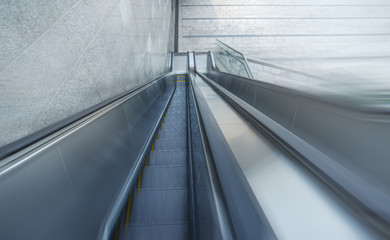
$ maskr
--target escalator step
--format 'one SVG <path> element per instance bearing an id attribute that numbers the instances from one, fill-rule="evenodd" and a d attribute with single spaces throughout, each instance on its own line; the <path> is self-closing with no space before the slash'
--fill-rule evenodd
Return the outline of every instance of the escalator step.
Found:
<path id="1" fill-rule="evenodd" d="M 186 166 L 149 166 L 144 168 L 142 181 L 141 188 L 144 189 L 166 189 L 187 188 Z"/>
<path id="2" fill-rule="evenodd" d="M 133 199 L 132 214 L 131 212 L 130 223 L 132 225 L 148 225 L 171 224 L 182 224 L 187 222 L 187 209 L 187 189 L 179 189 L 149 190 L 141 189 L 139 190 L 135 190 Z"/>
<path id="3" fill-rule="evenodd" d="M 187 172 L 187 129 L 186 88 L 184 82 L 183 87 L 177 87 L 157 137 L 153 145 L 153 149 L 149 154 L 149 165 L 144 167 L 142 174 L 141 188 L 134 190 L 128 234 L 126 239 L 167 239 L 180 240 L 189 238 L 188 219 L 188 205 Z"/>
<path id="4" fill-rule="evenodd" d="M 175 123 L 180 124 L 186 126 L 187 122 L 186 120 L 187 120 L 185 116 L 178 118 L 172 117 L 168 117 L 170 118 L 166 117 L 164 118 L 163 125 L 166 124 L 170 124 Z"/>
<path id="5" fill-rule="evenodd" d="M 175 151 L 186 151 L 187 146 L 186 145 L 186 140 L 184 139 L 160 139 L 158 138 L 154 143 L 154 150 L 158 150 Z"/>
<path id="6" fill-rule="evenodd" d="M 161 166 L 166 165 L 164 166 L 175 165 L 186 165 L 187 152 L 183 151 L 151 151 L 149 157 L 149 166 Z"/>
<path id="7" fill-rule="evenodd" d="M 186 123 L 186 119 L 187 120 L 185 115 L 179 114 L 181 115 L 175 114 L 171 114 L 173 115 L 166 115 L 166 117 L 164 119 L 164 123 L 169 122 L 167 123 L 172 122 L 182 122 Z"/>
<path id="8" fill-rule="evenodd" d="M 186 137 L 186 129 L 166 129 L 168 130 L 161 129 L 158 133 L 158 139 L 185 139 Z"/>
<path id="9" fill-rule="evenodd" d="M 166 114 L 167 117 L 172 117 L 179 118 L 177 117 L 185 118 L 186 114 L 186 109 L 170 109 L 172 110 L 168 110 Z"/>
<path id="10" fill-rule="evenodd" d="M 163 121 L 165 122 L 162 125 L 162 129 L 166 130 L 177 129 L 186 129 L 187 126 L 186 122 L 182 122 L 172 121 L 167 122 Z"/>
<path id="11" fill-rule="evenodd" d="M 160 225 L 130 225 L 130 228 L 127 240 L 135 240 L 133 239 L 142 240 L 158 240 L 163 239 L 176 240 L 180 240 L 189 239 L 188 231 L 188 227 L 187 223 L 182 224 L 176 224 L 172 225 L 168 224 Z"/>

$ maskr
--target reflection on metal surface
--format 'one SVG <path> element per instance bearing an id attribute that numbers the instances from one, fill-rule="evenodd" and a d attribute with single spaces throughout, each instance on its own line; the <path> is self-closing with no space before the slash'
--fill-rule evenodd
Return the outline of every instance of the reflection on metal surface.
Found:
<path id="1" fill-rule="evenodd" d="M 119 189 L 125 177 L 129 174 L 146 139 L 150 134 L 151 129 L 169 96 L 173 85 L 168 77 L 153 82 L 146 88 L 120 104 L 115 103 L 100 111 L 99 115 L 91 121 L 87 116 L 87 125 L 82 120 L 72 128 L 51 140 L 55 144 L 48 144 L 46 149 L 37 148 L 2 167 L 0 177 L 0 213 L 2 217 L 0 221 L 1 238 L 8 239 L 26 239 L 32 237 L 38 239 L 96 239 L 100 224 L 115 195 Z"/>
<path id="2" fill-rule="evenodd" d="M 335 182 L 355 198 L 361 204 L 373 212 L 376 217 L 389 222 L 390 212 L 388 205 L 390 194 L 388 187 L 389 180 L 388 173 L 389 164 L 386 164 L 390 151 L 387 145 L 389 133 L 388 120 L 386 109 L 370 106 L 361 106 L 354 103 L 341 102 L 326 96 L 316 96 L 309 93 L 292 91 L 287 89 L 248 79 L 242 79 L 238 77 L 215 72 L 211 72 L 210 77 L 228 91 L 235 95 L 239 101 L 243 101 L 254 114 L 276 134 L 283 137 L 286 142 Z"/>
<path id="3" fill-rule="evenodd" d="M 201 129 L 200 117 L 198 111 L 198 107 L 194 98 L 192 86 L 190 86 L 189 93 L 189 97 L 192 146 L 193 155 L 195 192 L 197 208 L 196 214 L 197 224 L 197 239 L 226 239 L 224 240 L 233 239 L 233 235 L 223 198 L 211 157 L 211 154 L 206 146 L 204 133 Z"/>
<path id="4" fill-rule="evenodd" d="M 203 73 L 207 73 L 207 68 L 208 54 L 206 53 L 196 53 L 196 71 Z"/>
<path id="5" fill-rule="evenodd" d="M 243 174 L 229 146 L 224 139 L 223 135 L 208 106 L 206 100 L 210 96 L 204 97 L 204 93 L 200 93 L 198 85 L 198 78 L 195 74 L 194 85 L 195 94 L 207 135 L 214 161 L 217 171 L 221 186 L 232 223 L 233 228 L 237 239 L 276 239 L 275 235 L 255 196 Z"/>
<path id="6" fill-rule="evenodd" d="M 296 160 L 276 144 L 273 140 L 257 130 L 227 104 L 202 80 L 198 77 L 195 82 L 197 87 L 204 98 L 237 160 L 258 201 L 278 238 L 283 239 L 375 239 L 382 238 L 367 224 L 366 219 L 362 219 L 348 206 Z"/>

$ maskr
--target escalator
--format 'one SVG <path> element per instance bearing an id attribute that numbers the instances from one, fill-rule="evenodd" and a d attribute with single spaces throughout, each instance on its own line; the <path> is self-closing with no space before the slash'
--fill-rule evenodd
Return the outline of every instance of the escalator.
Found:
<path id="1" fill-rule="evenodd" d="M 336 239 L 341 236 L 348 236 L 342 239 L 382 239 L 382 229 L 361 220 L 367 216 L 349 206 L 324 182 L 327 178 L 319 178 L 303 156 L 288 145 L 289 135 L 282 132 L 285 111 L 288 101 L 275 105 L 281 101 L 280 91 L 261 85 L 249 79 L 222 73 L 215 70 L 212 53 L 172 53 L 170 72 L 133 90 L 92 112 L 21 150 L 0 163 L 0 216 L 0 239 L 9 239 L 192 239 Z M 278 125 L 260 113 L 263 112 L 277 120 L 281 119 Z"/>
<path id="2" fill-rule="evenodd" d="M 186 97 L 186 85 L 185 76 L 183 76 L 177 81 L 176 89 L 170 103 L 146 162 L 138 181 L 137 187 L 134 191 L 128 228 L 128 239 L 188 239 L 189 233 L 189 208 L 188 204 L 189 200 L 187 174 L 187 121 L 186 114 L 187 110 Z"/>

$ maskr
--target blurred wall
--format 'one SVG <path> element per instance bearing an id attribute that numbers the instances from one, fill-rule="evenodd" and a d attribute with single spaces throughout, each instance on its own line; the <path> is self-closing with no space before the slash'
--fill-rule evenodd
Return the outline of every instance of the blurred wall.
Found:
<path id="1" fill-rule="evenodd" d="M 378 91 L 388 95 L 390 91 L 390 66 L 390 0 L 384 0 L 181 0 L 179 6 L 179 51 L 208 51 L 214 48 L 216 42 L 216 38 L 243 53 L 249 58 L 269 61 L 275 64 L 284 66 L 329 79 L 329 84 L 319 83 L 311 83 L 331 89 L 339 88 L 343 91 L 357 90 L 364 92 Z M 272 81 L 272 79 L 260 76 L 257 78 L 266 81 Z M 257 71 L 251 64 L 255 78 Z"/>
<path id="2" fill-rule="evenodd" d="M 70 0 L 62 1 L 40 0 L 0 0 L 0 147 L 9 143 L 117 95 L 122 93 L 158 76 L 167 71 L 169 52 L 173 50 L 174 10 L 174 0 Z"/>

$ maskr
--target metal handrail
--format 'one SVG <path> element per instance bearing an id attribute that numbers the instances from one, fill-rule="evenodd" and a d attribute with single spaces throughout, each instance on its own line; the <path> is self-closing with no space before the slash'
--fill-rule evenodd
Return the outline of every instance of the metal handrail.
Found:
<path id="1" fill-rule="evenodd" d="M 218 179 L 217 172 L 213 163 L 211 151 L 207 143 L 207 136 L 203 124 L 201 117 L 199 108 L 194 90 L 193 83 L 193 76 L 189 74 L 189 91 L 191 92 L 194 103 L 194 109 L 199 128 L 203 151 L 207 170 L 209 174 L 211 191 L 213 195 L 219 221 L 219 227 L 222 235 L 222 239 L 227 240 L 236 239 L 235 236 L 232 225 L 231 220 L 229 216 L 224 198 L 220 184 Z"/>
<path id="2" fill-rule="evenodd" d="M 218 124 L 212 114 L 210 109 L 207 105 L 206 100 L 200 91 L 199 86 L 195 85 L 194 90 L 197 102 L 201 112 L 201 118 L 204 123 L 208 141 L 217 171 L 217 175 L 220 181 L 223 194 L 226 201 L 226 205 L 232 222 L 232 227 L 237 239 L 277 239 L 273 231 L 261 208 L 256 200 L 254 194 L 245 178 L 241 169 L 240 169 L 236 158 L 218 126 Z M 197 75 L 203 78 L 203 74 L 196 72 Z"/>
<path id="3" fill-rule="evenodd" d="M 388 208 L 388 202 L 390 202 L 390 197 L 379 191 L 346 170 L 342 168 L 328 156 L 310 145 L 289 131 L 278 124 L 273 120 L 256 109 L 211 79 L 201 73 L 198 73 L 207 84 L 211 87 L 227 101 L 239 112 L 255 126 L 262 130 L 270 136 L 294 156 L 303 164 L 310 167 L 311 171 L 318 177 L 325 180 L 324 182 L 335 191 L 341 194 L 342 198 L 350 203 L 355 209 L 364 214 L 374 222 L 380 224 L 376 227 L 390 235 L 388 228 L 390 221 L 390 211 Z"/>
<path id="4" fill-rule="evenodd" d="M 191 75 L 190 58 L 190 54 L 191 53 L 187 52 L 187 56 L 188 66 L 187 71 L 188 79 L 186 83 L 186 111 L 187 133 L 187 142 L 186 140 L 187 148 L 187 158 L 188 160 L 187 167 L 189 187 L 190 217 L 190 234 L 192 240 L 196 240 L 196 219 L 195 215 L 196 209 L 195 201 L 194 180 L 193 182 L 194 176 L 193 171 L 192 150 L 191 127 L 191 122 L 189 104 L 189 80 Z M 194 69 L 195 67 L 195 52 L 193 52 L 194 60 Z"/>
<path id="5" fill-rule="evenodd" d="M 170 57 L 170 66 L 169 67 L 171 73 L 173 71 L 174 57 L 174 52 L 171 52 Z"/>
<path id="6" fill-rule="evenodd" d="M 99 230 L 98 239 L 109 240 L 118 219 L 127 202 L 130 192 L 134 185 L 137 180 L 138 175 L 143 165 L 150 150 L 156 134 L 159 130 L 159 126 L 162 121 L 176 89 L 176 82 L 175 84 L 175 88 L 172 92 L 167 102 L 154 127 L 152 133 L 144 145 L 142 152 L 139 155 L 136 161 L 136 163 L 131 169 L 120 191 L 115 199 L 116 199 L 110 207 L 103 221 Z"/>
<path id="7" fill-rule="evenodd" d="M 158 77 L 143 84 L 127 91 L 119 95 L 104 101 L 96 105 L 82 111 L 51 125 L 40 130 L 36 132 L 21 138 L 15 141 L 0 147 L 0 162 L 8 161 L 8 158 L 13 158 L 13 154 L 14 155 L 21 151 L 34 145 L 47 138 L 49 138 L 57 132 L 74 124 L 83 119 L 87 118 L 92 115 L 99 110 L 109 106 L 114 103 L 131 95 L 137 92 L 141 89 L 150 84 L 161 79 L 172 71 L 170 71 L 163 74 Z M 1 163 L 0 166 L 3 164 Z"/>
<path id="8" fill-rule="evenodd" d="M 214 70 L 215 71 L 216 69 L 217 71 L 215 62 L 214 57 L 211 51 L 208 51 L 208 55 L 210 59 L 208 60 L 210 60 L 210 64 L 211 70 Z M 210 70 L 209 68 L 208 70 Z"/>

